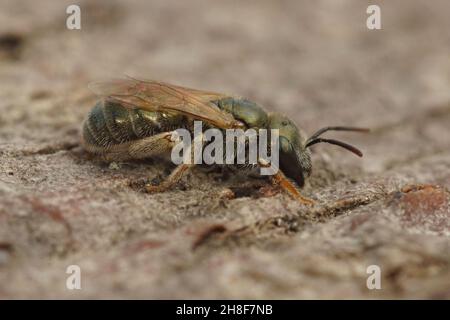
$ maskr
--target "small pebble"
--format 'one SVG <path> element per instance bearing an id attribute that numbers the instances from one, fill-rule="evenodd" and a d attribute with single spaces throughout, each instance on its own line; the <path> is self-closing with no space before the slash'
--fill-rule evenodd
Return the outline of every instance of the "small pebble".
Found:
<path id="1" fill-rule="evenodd" d="M 109 166 L 109 169 L 114 170 L 119 170 L 120 168 L 119 164 L 115 162 L 111 162 Z"/>

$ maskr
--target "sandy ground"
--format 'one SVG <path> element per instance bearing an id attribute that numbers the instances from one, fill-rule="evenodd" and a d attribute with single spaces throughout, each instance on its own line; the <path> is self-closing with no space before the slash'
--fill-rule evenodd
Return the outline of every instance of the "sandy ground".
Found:
<path id="1" fill-rule="evenodd" d="M 0 10 L 0 298 L 450 298 L 450 213 L 449 209 L 450 165 L 450 4 L 447 0 L 382 2 L 382 30 L 370 31 L 365 25 L 367 2 L 363 1 L 194 1 L 81 1 L 82 30 L 66 30 L 65 25 L 67 1 L 1 1 Z M 334 146 L 319 145 L 313 149 L 313 173 L 303 193 L 317 200 L 315 208 L 305 207 L 259 180 L 197 168 L 174 191 L 150 196 L 141 190 L 144 182 L 166 175 L 170 165 L 150 160 L 106 165 L 82 151 L 79 140 L 81 122 L 97 99 L 87 88 L 88 82 L 121 76 L 125 74 L 245 96 L 261 103 L 267 110 L 285 112 L 309 133 L 325 125 L 350 125 L 371 127 L 371 135 L 336 133 L 332 135 L 359 146 L 365 154 L 362 160 Z M 66 267 L 77 264 L 81 269 L 81 290 L 66 289 Z M 367 266 L 380 266 L 382 290 L 367 289 Z"/>

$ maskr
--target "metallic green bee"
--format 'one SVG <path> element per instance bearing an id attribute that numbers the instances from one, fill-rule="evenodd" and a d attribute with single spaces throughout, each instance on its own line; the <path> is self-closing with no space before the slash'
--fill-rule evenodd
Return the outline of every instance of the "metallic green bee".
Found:
<path id="1" fill-rule="evenodd" d="M 360 156 L 363 154 L 354 147 L 343 142 L 319 137 L 323 133 L 330 130 L 355 131 L 367 131 L 366 129 L 346 127 L 326 127 L 319 130 L 309 138 L 287 117 L 277 113 L 267 113 L 257 104 L 248 100 L 223 94 L 192 89 L 149 80 L 129 79 L 95 83 L 89 86 L 94 92 L 103 97 L 90 112 L 83 125 L 82 144 L 87 151 L 96 154 L 109 161 L 150 158 L 170 153 L 175 143 L 172 137 L 174 130 L 181 128 L 192 130 L 194 120 L 201 120 L 209 126 L 220 129 L 279 129 L 279 149 L 280 170 L 272 177 L 272 182 L 279 185 L 296 199 L 305 204 L 313 204 L 312 200 L 302 196 L 298 190 L 304 185 L 305 179 L 311 174 L 311 161 L 309 147 L 317 143 L 324 142 L 340 146 Z M 147 192 L 162 192 L 175 185 L 192 164 L 181 164 L 158 186 L 146 185 Z M 263 166 L 268 164 L 258 161 L 259 165 Z"/>

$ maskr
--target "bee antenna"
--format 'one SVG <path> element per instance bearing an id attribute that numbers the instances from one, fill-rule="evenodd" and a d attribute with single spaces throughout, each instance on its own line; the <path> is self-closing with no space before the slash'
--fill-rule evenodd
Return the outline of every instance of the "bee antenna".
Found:
<path id="1" fill-rule="evenodd" d="M 335 145 L 339 146 L 359 156 L 360 157 L 364 156 L 363 155 L 361 151 L 355 147 L 346 143 L 336 140 L 332 139 L 316 138 L 312 140 L 308 138 L 308 142 L 306 144 L 305 148 L 307 148 L 315 144 L 324 142 Z"/>
<path id="2" fill-rule="evenodd" d="M 345 131 L 364 132 L 369 132 L 370 130 L 371 129 L 363 128 L 352 127 L 340 126 L 328 126 L 323 128 L 322 128 L 317 131 L 307 140 L 307 145 L 310 141 L 314 140 L 324 133 L 328 131 Z"/>

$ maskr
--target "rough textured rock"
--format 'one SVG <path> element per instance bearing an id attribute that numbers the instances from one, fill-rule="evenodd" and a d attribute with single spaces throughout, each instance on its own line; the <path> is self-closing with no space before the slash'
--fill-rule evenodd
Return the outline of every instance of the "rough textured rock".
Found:
<path id="1" fill-rule="evenodd" d="M 0 12 L 0 298 L 428 298 L 450 298 L 450 213 L 449 209 L 450 165 L 450 35 L 449 2 L 444 0 L 382 2 L 382 31 L 369 31 L 365 24 L 367 3 L 363 1 L 252 1 L 221 2 L 120 1 L 81 2 L 82 30 L 70 31 L 65 28 L 66 8 L 70 1 L 1 1 Z M 273 110 L 285 112 L 309 133 L 324 125 L 355 125 L 373 128 L 370 135 L 334 134 L 361 147 L 365 154 L 362 160 L 332 146 L 321 145 L 313 148 L 314 172 L 303 193 L 318 200 L 313 209 L 301 205 L 258 180 L 196 168 L 176 190 L 152 196 L 141 191 L 143 182 L 165 175 L 170 166 L 150 160 L 106 165 L 86 154 L 79 146 L 80 123 L 97 98 L 86 88 L 89 82 L 126 74 L 246 96 Z M 82 290 L 66 290 L 66 267 L 75 264 L 82 268 Z M 368 265 L 379 265 L 382 273 L 382 290 L 368 290 L 366 284 Z"/>

